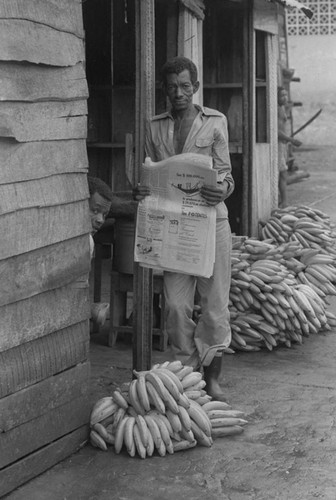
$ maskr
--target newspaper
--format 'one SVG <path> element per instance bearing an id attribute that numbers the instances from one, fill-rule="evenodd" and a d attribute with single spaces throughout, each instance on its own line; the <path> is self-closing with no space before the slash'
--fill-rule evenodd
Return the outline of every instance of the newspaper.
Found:
<path id="1" fill-rule="evenodd" d="M 147 157 L 141 171 L 141 184 L 149 186 L 151 194 L 141 201 L 138 206 L 135 239 L 134 260 L 144 267 L 149 267 L 159 270 L 165 270 L 198 276 L 209 277 L 213 274 L 213 269 L 215 254 L 216 208 L 208 205 L 200 194 L 200 189 L 203 184 L 216 185 L 217 179 L 217 172 L 212 167 L 212 158 L 207 156 L 194 153 L 183 153 L 158 162 L 153 162 Z"/>

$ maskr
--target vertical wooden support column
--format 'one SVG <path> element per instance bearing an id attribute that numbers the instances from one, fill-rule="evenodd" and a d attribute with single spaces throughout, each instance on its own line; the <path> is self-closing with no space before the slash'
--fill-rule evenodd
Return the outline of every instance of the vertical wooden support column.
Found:
<path id="1" fill-rule="evenodd" d="M 252 205 L 252 175 L 253 153 L 253 135 L 255 126 L 253 116 L 254 89 L 253 80 L 253 25 L 253 4 L 246 0 L 244 7 L 244 18 L 243 41 L 244 50 L 243 71 L 243 159 L 242 214 L 242 234 L 250 235 L 252 223 L 251 221 Z"/>
<path id="2" fill-rule="evenodd" d="M 135 0 L 136 18 L 136 116 L 135 159 L 135 180 L 138 181 L 140 176 L 140 168 L 144 158 L 145 119 L 154 114 L 155 91 L 155 63 L 154 40 L 154 0 Z M 153 279 L 152 270 L 141 267 L 135 263 L 134 270 L 133 298 L 134 302 L 133 355 L 133 369 L 142 370 L 151 368 L 153 309 Z"/>
<path id="3" fill-rule="evenodd" d="M 203 105 L 203 81 L 202 34 L 203 21 L 196 17 L 187 9 L 181 6 L 179 16 L 178 41 L 178 56 L 184 56 L 192 60 L 196 65 L 198 69 L 198 78 L 201 84 L 199 90 L 194 96 L 193 100 L 195 104 Z"/>
<path id="4" fill-rule="evenodd" d="M 278 204 L 278 149 L 277 126 L 277 66 L 278 44 L 278 38 L 272 34 L 268 34 L 266 41 L 266 46 L 268 82 L 268 99 L 267 108 L 269 112 L 268 119 L 269 132 L 270 154 L 271 183 L 270 188 L 270 197 L 271 209 L 277 208 Z"/>

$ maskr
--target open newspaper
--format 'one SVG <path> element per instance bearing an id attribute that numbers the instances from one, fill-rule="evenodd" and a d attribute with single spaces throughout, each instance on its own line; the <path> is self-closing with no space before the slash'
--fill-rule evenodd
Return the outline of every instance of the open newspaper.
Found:
<path id="1" fill-rule="evenodd" d="M 139 203 L 138 207 L 135 239 L 134 260 L 144 266 L 156 269 L 184 273 L 197 276 L 210 277 L 213 273 L 215 253 L 216 209 L 208 205 L 200 194 L 200 189 L 203 184 L 216 185 L 217 179 L 217 173 L 212 167 L 212 158 L 207 156 L 194 153 L 183 153 L 158 162 L 153 162 L 147 157 L 141 171 L 141 183 L 150 187 L 152 193 Z"/>

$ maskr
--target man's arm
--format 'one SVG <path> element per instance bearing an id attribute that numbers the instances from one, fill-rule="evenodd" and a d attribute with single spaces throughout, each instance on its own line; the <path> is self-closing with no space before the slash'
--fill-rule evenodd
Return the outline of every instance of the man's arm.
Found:
<path id="1" fill-rule="evenodd" d="M 302 142 L 284 133 L 283 131 L 279 130 L 278 133 L 278 140 L 281 140 L 279 141 L 290 143 L 295 146 L 298 147 L 302 145 Z"/>
<path id="2" fill-rule="evenodd" d="M 215 139 L 213 147 L 213 157 L 214 167 L 218 172 L 218 186 L 224 188 L 226 192 L 226 195 L 224 199 L 228 198 L 234 190 L 234 180 L 232 176 L 232 170 L 229 152 L 229 144 L 227 120 L 224 115 L 220 120 L 220 125 L 215 132 Z"/>
<path id="3" fill-rule="evenodd" d="M 282 142 L 289 143 L 290 143 L 294 146 L 298 147 L 301 146 L 302 142 L 286 134 L 285 129 L 285 125 L 286 119 L 287 119 L 285 110 L 282 106 L 278 106 L 278 140 Z"/>
<path id="4" fill-rule="evenodd" d="M 123 197 L 117 194 L 113 193 L 113 197 L 111 203 L 111 207 L 109 213 L 109 217 L 115 218 L 119 217 L 123 217 L 134 218 L 137 208 L 137 204 L 132 198 L 131 192 Z"/>
<path id="5" fill-rule="evenodd" d="M 151 158 L 152 161 L 157 161 L 157 158 L 153 141 L 152 136 L 152 130 L 150 124 L 150 120 L 147 120 L 146 124 L 145 139 L 145 152 L 146 156 Z"/>
<path id="6" fill-rule="evenodd" d="M 201 189 L 201 194 L 208 204 L 212 206 L 216 206 L 219 203 L 227 199 L 232 193 L 234 189 L 234 181 L 232 175 L 232 170 L 229 152 L 229 142 L 228 135 L 227 120 L 225 116 L 219 118 L 219 126 L 217 121 L 214 137 L 214 143 L 212 149 L 213 167 L 218 173 L 218 181 L 216 187 L 207 185 L 204 185 Z"/>

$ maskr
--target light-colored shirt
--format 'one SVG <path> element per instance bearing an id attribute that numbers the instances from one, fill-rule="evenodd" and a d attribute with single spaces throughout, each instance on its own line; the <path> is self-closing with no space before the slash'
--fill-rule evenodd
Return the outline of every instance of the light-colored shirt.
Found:
<path id="1" fill-rule="evenodd" d="M 216 110 L 195 105 L 199 111 L 191 127 L 183 148 L 182 153 L 190 152 L 207 155 L 213 157 L 213 167 L 218 173 L 217 181 L 221 184 L 225 179 L 229 185 L 227 197 L 234 191 L 234 184 L 229 153 L 229 146 L 227 120 L 223 114 Z M 176 154 L 174 147 L 174 120 L 170 112 L 168 112 L 155 116 L 147 122 L 145 146 L 146 154 L 154 161 L 160 161 Z M 227 218 L 228 214 L 227 207 L 223 201 L 216 206 L 217 218 Z"/>
<path id="2" fill-rule="evenodd" d="M 288 135 L 288 128 L 287 124 L 288 120 L 285 108 L 285 106 L 281 105 L 282 106 L 278 106 L 278 131 Z M 279 138 L 279 141 L 282 142 L 286 143 L 289 141 Z"/>

